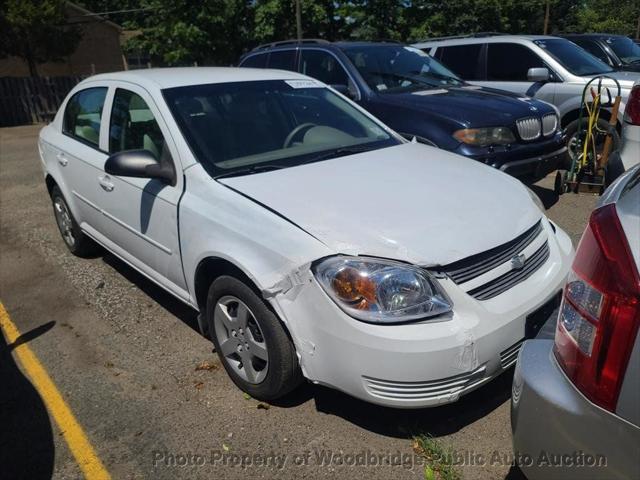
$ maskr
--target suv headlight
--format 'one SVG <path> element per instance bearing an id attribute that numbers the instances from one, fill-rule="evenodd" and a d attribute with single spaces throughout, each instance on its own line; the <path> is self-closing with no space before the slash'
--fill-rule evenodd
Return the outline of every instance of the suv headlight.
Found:
<path id="1" fill-rule="evenodd" d="M 452 303 L 431 275 L 421 268 L 396 262 L 371 258 L 336 256 L 322 260 L 313 269 L 314 275 L 322 287 L 341 309 L 354 318 L 369 322 L 385 324 L 403 322 L 441 315 L 451 310 Z"/>
<path id="2" fill-rule="evenodd" d="M 500 144 L 508 144 L 516 142 L 515 136 L 509 127 L 490 127 L 488 128 L 480 128 L 462 129 L 454 132 L 453 137 L 459 141 L 470 145 L 485 146 Z"/>

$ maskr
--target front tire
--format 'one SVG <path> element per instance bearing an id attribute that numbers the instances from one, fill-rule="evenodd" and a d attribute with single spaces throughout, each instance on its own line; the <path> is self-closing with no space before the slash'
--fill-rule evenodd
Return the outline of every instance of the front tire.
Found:
<path id="1" fill-rule="evenodd" d="M 98 250 L 97 244 L 83 233 L 72 214 L 64 197 L 58 186 L 54 186 L 51 191 L 51 198 L 55 217 L 58 228 L 65 244 L 71 253 L 80 257 L 90 257 L 96 254 Z"/>
<path id="2" fill-rule="evenodd" d="M 260 297 L 247 285 L 235 277 L 225 275 L 216 279 L 210 286 L 207 299 L 206 313 L 210 335 L 222 364 L 233 381 L 240 389 L 259 400 L 272 400 L 282 397 L 296 388 L 301 382 L 303 377 L 299 367 L 295 349 L 281 322 Z"/>

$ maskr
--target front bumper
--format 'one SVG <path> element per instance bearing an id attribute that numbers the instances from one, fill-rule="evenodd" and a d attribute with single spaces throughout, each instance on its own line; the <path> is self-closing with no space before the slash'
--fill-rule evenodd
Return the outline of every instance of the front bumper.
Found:
<path id="1" fill-rule="evenodd" d="M 560 228 L 555 235 L 545 220 L 550 249 L 549 260 L 527 279 L 500 295 L 485 301 L 475 300 L 448 278 L 438 280 L 454 304 L 454 311 L 447 316 L 427 321 L 397 325 L 378 325 L 361 322 L 348 316 L 328 297 L 309 272 L 298 287 L 272 299 L 274 307 L 288 327 L 294 341 L 305 377 L 314 382 L 332 387 L 372 403 L 399 408 L 429 407 L 456 401 L 459 397 L 483 385 L 512 365 L 525 334 L 525 318 L 553 298 L 564 284 L 573 253 L 570 239 Z"/>
<path id="2" fill-rule="evenodd" d="M 544 479 L 625 479 L 640 478 L 640 429 L 615 415 L 598 407 L 585 398 L 564 375 L 557 363 L 552 350 L 554 340 L 531 340 L 526 342 L 520 352 L 514 376 L 511 409 L 511 418 L 513 437 L 514 458 L 529 480 Z"/>
<path id="3" fill-rule="evenodd" d="M 516 160 L 502 164 L 498 168 L 502 171 L 516 177 L 527 176 L 532 176 L 536 178 L 541 178 L 554 171 L 565 166 L 567 157 L 567 147 L 565 146 L 552 153 L 521 160 Z"/>

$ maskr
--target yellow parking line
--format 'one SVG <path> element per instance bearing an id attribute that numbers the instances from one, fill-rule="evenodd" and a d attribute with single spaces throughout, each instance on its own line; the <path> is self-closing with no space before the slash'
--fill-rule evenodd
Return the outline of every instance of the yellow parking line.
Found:
<path id="1" fill-rule="evenodd" d="M 83 430 L 43 366 L 27 344 L 21 344 L 15 347 L 14 351 L 22 366 L 38 391 L 62 433 L 72 453 L 80 467 L 86 479 L 91 480 L 106 480 L 111 478 L 92 446 Z M 1 301 L 0 304 L 0 326 L 4 332 L 9 344 L 14 343 L 20 336 L 20 332 L 10 318 Z"/>

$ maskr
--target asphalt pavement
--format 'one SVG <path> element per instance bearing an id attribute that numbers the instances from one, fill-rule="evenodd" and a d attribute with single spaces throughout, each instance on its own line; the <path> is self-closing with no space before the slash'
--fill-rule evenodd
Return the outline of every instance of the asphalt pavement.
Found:
<path id="1" fill-rule="evenodd" d="M 460 455 L 485 459 L 481 464 L 462 467 L 464 479 L 519 478 L 510 464 L 511 446 L 509 403 L 512 371 L 452 405 L 423 410 L 396 410 L 371 405 L 329 389 L 308 384 L 277 404 L 268 405 L 244 396 L 230 381 L 212 350 L 212 344 L 197 332 L 196 314 L 106 251 L 93 259 L 79 259 L 68 253 L 56 228 L 39 161 L 36 142 L 39 126 L 0 129 L 0 300 L 22 336 L 9 342 L 6 333 L 0 336 L 0 478 L 17 479 L 80 478 L 84 474 L 67 439 L 66 425 L 53 421 L 47 393 L 37 390 L 27 368 L 16 357 L 16 349 L 25 344 L 44 367 L 111 478 L 274 478 L 423 478 L 423 468 L 411 445 L 415 434 L 429 434 Z M 598 197 L 568 194 L 558 198 L 551 190 L 554 178 L 547 177 L 532 187 L 543 201 L 552 220 L 567 231 L 576 245 Z"/>

